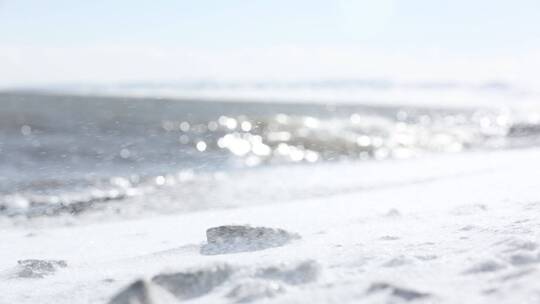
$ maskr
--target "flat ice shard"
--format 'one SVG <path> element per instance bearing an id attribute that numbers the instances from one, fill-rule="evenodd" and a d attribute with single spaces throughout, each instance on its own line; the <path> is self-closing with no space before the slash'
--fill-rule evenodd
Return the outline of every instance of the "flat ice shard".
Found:
<path id="1" fill-rule="evenodd" d="M 255 227 L 240 225 L 229 225 L 210 228 L 206 231 L 207 243 L 201 249 L 201 254 L 208 255 L 212 255 L 232 253 L 261 250 L 269 248 L 282 246 L 293 240 L 301 238 L 298 234 L 289 232 L 282 229 L 269 228 L 265 227 Z"/>
<path id="2" fill-rule="evenodd" d="M 46 260 L 30 259 L 25 260 L 21 260 L 17 261 L 18 265 L 18 270 L 16 275 L 21 278 L 42 278 L 47 275 L 53 274 L 58 268 L 62 268 L 67 267 L 67 263 L 62 260 Z"/>

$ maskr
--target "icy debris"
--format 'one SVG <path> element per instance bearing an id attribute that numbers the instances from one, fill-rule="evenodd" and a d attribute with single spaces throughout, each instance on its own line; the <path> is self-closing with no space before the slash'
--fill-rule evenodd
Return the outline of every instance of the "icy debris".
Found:
<path id="1" fill-rule="evenodd" d="M 201 247 L 201 254 L 206 255 L 212 255 L 232 253 L 261 250 L 269 248 L 282 246 L 293 240 L 301 238 L 298 234 L 288 232 L 282 229 L 276 229 L 272 228 L 228 225 L 211 228 L 206 231 L 207 240 L 207 244 Z"/>
<path id="2" fill-rule="evenodd" d="M 230 277 L 234 270 L 228 265 L 224 264 L 220 264 L 204 268 L 181 272 L 166 274 L 160 274 L 153 277 L 152 282 L 162 287 L 170 292 L 178 298 L 183 300 L 202 296 L 212 291 L 216 287 L 222 284 Z"/>
<path id="3" fill-rule="evenodd" d="M 67 267 L 67 263 L 62 260 L 46 260 L 28 259 L 26 260 L 21 260 L 17 261 L 19 270 L 16 275 L 21 278 L 42 278 L 47 275 L 53 274 L 58 268 L 63 268 Z"/>
<path id="4" fill-rule="evenodd" d="M 306 284 L 317 280 L 320 273 L 320 265 L 314 261 L 309 260 L 296 263 L 286 263 L 270 266 L 257 268 L 253 272 L 248 270 L 247 280 L 235 286 L 227 295 L 227 297 L 233 299 L 238 303 L 244 303 L 265 298 L 272 298 L 286 291 L 285 286 L 290 285 L 297 285 Z"/>
<path id="5" fill-rule="evenodd" d="M 110 300 L 108 304 L 171 304 L 178 303 L 174 296 L 159 287 L 145 281 L 141 280 L 137 280 L 131 284 L 121 291 Z"/>
<path id="6" fill-rule="evenodd" d="M 289 263 L 260 267 L 233 267 L 227 264 L 218 264 L 202 268 L 193 269 L 174 273 L 158 274 L 152 278 L 151 283 L 140 280 L 135 282 L 126 288 L 113 298 L 109 304 L 135 303 L 139 304 L 152 303 L 177 303 L 175 302 L 160 302 L 156 299 L 168 299 L 160 294 L 164 293 L 181 301 L 192 299 L 207 295 L 222 286 L 232 288 L 224 295 L 236 303 L 246 303 L 260 299 L 276 297 L 286 291 L 285 286 L 306 284 L 317 280 L 320 273 L 320 265 L 314 261 L 309 260 L 296 263 Z"/>
<path id="7" fill-rule="evenodd" d="M 246 303 L 251 302 L 255 300 L 266 298 L 272 298 L 286 291 L 285 290 L 284 286 L 277 282 L 269 281 L 255 280 L 236 285 L 227 295 L 227 297 L 233 299 L 238 303 Z"/>
<path id="8" fill-rule="evenodd" d="M 427 293 L 416 291 L 416 290 L 399 287 L 392 284 L 381 282 L 371 284 L 367 291 L 367 294 L 371 294 L 383 292 L 389 293 L 392 296 L 403 300 L 410 301 L 430 297 L 431 295 Z"/>
<path id="9" fill-rule="evenodd" d="M 272 266 L 264 268 L 259 269 L 256 274 L 257 277 L 262 278 L 275 280 L 279 280 L 291 285 L 295 285 L 304 284 L 317 280 L 320 273 L 320 266 L 317 262 L 309 260 L 310 261 L 305 261 L 298 264 L 283 264 L 276 266 Z"/>

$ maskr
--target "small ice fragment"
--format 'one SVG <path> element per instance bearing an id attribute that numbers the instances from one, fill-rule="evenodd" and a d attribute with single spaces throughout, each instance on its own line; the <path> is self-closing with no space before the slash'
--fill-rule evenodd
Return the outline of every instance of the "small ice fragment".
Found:
<path id="1" fill-rule="evenodd" d="M 288 232 L 282 229 L 278 229 L 263 227 L 237 226 L 230 225 L 228 226 L 222 226 L 211 228 L 206 231 L 207 239 L 208 243 L 201 248 L 201 254 L 209 255 L 241 252 L 261 250 L 269 248 L 282 246 L 293 240 L 301 238 L 298 234 Z"/>
<path id="2" fill-rule="evenodd" d="M 42 278 L 47 275 L 53 274 L 58 268 L 63 268 L 67 267 L 67 263 L 62 260 L 46 260 L 28 259 L 26 260 L 21 260 L 17 261 L 18 266 L 21 269 L 17 272 L 17 276 L 21 278 Z"/>
<path id="3" fill-rule="evenodd" d="M 222 284 L 230 277 L 234 270 L 228 264 L 220 264 L 209 267 L 181 272 L 157 275 L 152 278 L 152 282 L 162 287 L 173 294 L 177 298 L 182 300 L 194 298 L 204 295 L 212 291 L 216 287 Z"/>
<path id="4" fill-rule="evenodd" d="M 295 285 L 305 284 L 311 282 L 316 281 L 319 276 L 320 272 L 320 266 L 317 262 L 310 260 L 299 263 L 290 265 L 288 264 L 283 264 L 260 269 L 257 273 L 256 276 L 267 279 L 276 280 L 280 280 L 288 284 Z"/>

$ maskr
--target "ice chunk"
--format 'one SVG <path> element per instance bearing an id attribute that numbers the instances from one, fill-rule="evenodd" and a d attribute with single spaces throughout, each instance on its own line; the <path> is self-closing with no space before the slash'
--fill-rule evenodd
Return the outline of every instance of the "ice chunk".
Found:
<path id="1" fill-rule="evenodd" d="M 277 282 L 269 281 L 249 281 L 238 285 L 233 288 L 227 295 L 227 297 L 233 299 L 238 303 L 245 303 L 254 301 L 259 299 L 268 298 L 272 298 L 284 292 L 285 288 Z"/>
<path id="2" fill-rule="evenodd" d="M 152 278 L 152 282 L 162 287 L 172 293 L 179 299 L 186 299 L 195 298 L 206 294 L 212 291 L 216 287 L 222 284 L 230 277 L 234 270 L 229 265 L 223 264 L 181 272 L 157 275 Z"/>
<path id="3" fill-rule="evenodd" d="M 207 244 L 201 248 L 201 254 L 207 255 L 211 255 L 261 250 L 269 248 L 282 246 L 293 240 L 301 238 L 298 234 L 292 233 L 284 230 L 264 227 L 255 227 L 236 225 L 230 225 L 228 226 L 222 226 L 211 228 L 206 231 L 207 240 Z"/>
<path id="4" fill-rule="evenodd" d="M 141 280 L 137 280 L 122 290 L 109 301 L 109 304 L 173 304 L 178 302 L 173 296 L 159 287 L 145 281 Z"/>
<path id="5" fill-rule="evenodd" d="M 19 270 L 16 275 L 21 278 L 42 278 L 47 275 L 53 274 L 58 268 L 62 268 L 67 267 L 67 263 L 62 260 L 46 260 L 29 259 L 25 260 L 21 260 L 17 261 Z"/>
<path id="6" fill-rule="evenodd" d="M 303 284 L 311 282 L 317 280 L 320 273 L 320 267 L 318 263 L 314 261 L 308 260 L 310 261 L 305 261 L 298 264 L 285 264 L 263 268 L 258 271 L 256 275 L 258 277 L 275 280 L 280 280 L 288 284 L 295 285 Z"/>

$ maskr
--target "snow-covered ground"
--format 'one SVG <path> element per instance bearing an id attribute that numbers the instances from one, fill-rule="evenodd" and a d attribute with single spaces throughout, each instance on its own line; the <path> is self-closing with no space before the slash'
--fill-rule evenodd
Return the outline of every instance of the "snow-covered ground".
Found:
<path id="1" fill-rule="evenodd" d="M 266 302 L 283 303 L 391 303 L 408 301 L 430 303 L 537 303 L 540 299 L 540 289 L 537 283 L 540 278 L 540 189 L 537 175 L 540 170 L 540 149 L 531 149 L 437 155 L 404 161 L 354 162 L 295 167 L 290 177 L 287 170 L 270 168 L 263 174 L 273 174 L 273 178 L 319 180 L 335 190 L 285 202 L 257 204 L 255 195 L 253 205 L 119 221 L 97 222 L 82 225 L 54 227 L 28 224 L 8 227 L 0 233 L 0 303 L 106 303 L 135 280 L 143 279 L 163 296 L 161 301 L 132 303 L 167 303 L 164 299 L 202 303 Z M 206 241 L 206 228 L 234 224 L 279 228 L 299 234 L 302 238 L 278 247 L 234 253 L 207 255 L 200 250 Z M 17 261 L 28 259 L 66 261 L 33 268 Z M 158 275 L 180 273 L 180 279 L 169 281 Z M 177 298 L 168 293 L 176 288 Z"/>

